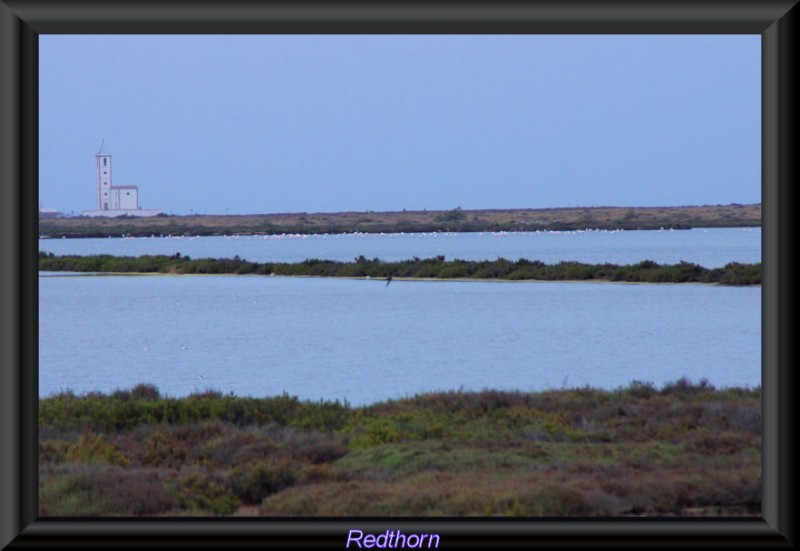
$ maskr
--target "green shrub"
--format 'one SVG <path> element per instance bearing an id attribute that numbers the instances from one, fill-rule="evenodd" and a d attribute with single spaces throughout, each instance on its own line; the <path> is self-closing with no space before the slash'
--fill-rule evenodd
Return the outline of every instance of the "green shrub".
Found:
<path id="1" fill-rule="evenodd" d="M 252 504 L 259 503 L 266 497 L 291 486 L 297 481 L 299 473 L 296 465 L 286 458 L 281 458 L 273 462 L 261 462 L 235 467 L 228 471 L 226 483 L 227 487 L 244 502 Z"/>
<path id="2" fill-rule="evenodd" d="M 215 481 L 205 473 L 192 472 L 180 476 L 168 485 L 168 489 L 176 499 L 180 509 L 193 512 L 209 511 L 216 515 L 225 515 L 233 513 L 241 504 L 234 494 L 222 484 Z"/>
<path id="3" fill-rule="evenodd" d="M 661 395 L 669 395 L 681 397 L 694 397 L 703 394 L 714 392 L 715 390 L 714 386 L 710 384 L 708 380 L 704 378 L 700 380 L 698 384 L 693 384 L 687 377 L 683 377 L 674 382 L 665 384 L 659 393 Z"/>
<path id="4" fill-rule="evenodd" d="M 201 453 L 204 449 L 204 445 L 210 440 L 221 435 L 225 432 L 225 426 L 219 422 L 208 421 L 196 424 L 171 426 L 165 425 L 144 439 L 144 445 L 140 452 L 139 460 L 144 465 L 171 467 L 178 467 L 203 457 Z"/>
<path id="5" fill-rule="evenodd" d="M 39 514 L 43 516 L 89 516 L 112 515 L 137 516 L 163 514 L 169 512 L 178 504 L 166 489 L 159 471 L 131 468 L 110 467 L 101 465 L 85 466 L 66 465 L 55 469 L 42 469 L 40 475 L 39 498 Z"/>
<path id="6" fill-rule="evenodd" d="M 645 382 L 634 380 L 625 391 L 629 395 L 636 398 L 648 399 L 655 395 L 657 391 L 652 382 Z"/>
<path id="7" fill-rule="evenodd" d="M 457 207 L 453 209 L 439 214 L 434 216 L 434 220 L 438 222 L 454 222 L 463 220 L 466 218 L 466 214 L 462 211 L 461 207 Z"/>
<path id="8" fill-rule="evenodd" d="M 445 279 L 454 278 L 460 278 L 469 277 L 471 274 L 468 264 L 457 261 L 440 269 L 436 275 L 436 277 Z"/>
<path id="9" fill-rule="evenodd" d="M 45 440 L 39 442 L 38 451 L 39 449 L 39 460 L 40 464 L 51 463 L 59 464 L 67 461 L 68 452 L 71 446 L 69 442 L 58 440 Z"/>
<path id="10" fill-rule="evenodd" d="M 723 267 L 719 282 L 722 284 L 729 285 L 753 285 L 761 283 L 761 264 L 744 264 L 733 262 Z"/>
<path id="11" fill-rule="evenodd" d="M 352 435 L 350 439 L 350 445 L 351 449 L 356 450 L 362 448 L 377 446 L 383 444 L 396 443 L 408 437 L 407 433 L 401 431 L 394 420 L 381 418 L 367 418 L 352 426 L 348 430 Z"/>
<path id="12" fill-rule="evenodd" d="M 262 514 L 476 515 L 693 514 L 713 507 L 717 514 L 757 514 L 760 506 L 761 431 L 760 388 L 716 389 L 706 381 L 695 383 L 683 378 L 656 389 L 652 383 L 635 382 L 610 392 L 587 387 L 534 392 L 488 390 L 436 392 L 354 408 L 334 402 L 306 402 L 286 395 L 263 399 L 241 398 L 211 390 L 182 398 L 155 398 L 146 385 L 137 391 L 117 391 L 109 395 L 90 393 L 79 397 L 69 392 L 40 400 L 40 511 L 47 515 L 230 514 L 241 502 L 262 503 Z"/>
<path id="13" fill-rule="evenodd" d="M 444 256 L 421 260 L 417 258 L 398 262 L 382 262 L 379 258 L 368 259 L 361 255 L 349 263 L 311 258 L 299 263 L 252 263 L 236 257 L 232 259 L 190 259 L 179 255 L 169 256 L 114 257 L 109 255 L 83 256 L 65 256 L 39 255 L 39 270 L 57 270 L 116 272 L 231 274 L 273 274 L 291 276 L 354 277 L 397 277 L 444 278 L 477 277 L 485 278 L 555 280 L 598 280 L 662 283 L 700 282 L 733 285 L 758 285 L 761 281 L 761 264 L 730 263 L 722 269 L 709 269 L 683 261 L 674 265 L 661 265 L 649 260 L 626 266 L 603 264 L 593 265 L 574 262 L 562 262 L 555 265 L 545 265 L 539 261 L 523 259 L 513 262 L 500 258 L 494 261 L 472 261 L 454 260 L 446 263 Z"/>
<path id="14" fill-rule="evenodd" d="M 124 455 L 117 451 L 113 445 L 107 442 L 103 434 L 83 433 L 79 438 L 77 443 L 71 445 L 67 448 L 66 455 L 66 459 L 71 462 L 91 464 L 92 463 L 102 463 L 116 465 L 126 465 L 130 462 Z"/>

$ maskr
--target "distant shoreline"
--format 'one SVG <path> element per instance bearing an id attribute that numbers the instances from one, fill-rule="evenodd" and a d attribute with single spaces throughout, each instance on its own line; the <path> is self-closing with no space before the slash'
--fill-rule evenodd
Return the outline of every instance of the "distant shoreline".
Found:
<path id="1" fill-rule="evenodd" d="M 408 277 L 393 277 L 391 282 L 461 282 L 468 283 L 473 282 L 496 283 L 582 283 L 632 285 L 716 285 L 716 282 L 660 282 L 638 281 L 614 281 L 607 279 L 591 279 L 587 280 L 575 279 L 546 280 L 534 279 L 523 279 L 515 280 L 509 279 L 464 277 L 460 278 Z M 67 274 L 47 276 L 50 277 L 185 277 L 262 277 L 289 278 L 338 279 L 382 282 L 386 279 L 354 276 L 278 275 L 271 274 L 266 277 L 262 274 L 232 274 L 228 273 L 212 274 L 191 274 L 169 273 L 139 272 L 75 272 Z"/>
<path id="2" fill-rule="evenodd" d="M 107 218 L 70 217 L 66 218 L 39 218 L 39 233 L 42 238 L 122 237 L 244 235 L 375 233 L 465 232 L 498 231 L 518 232 L 523 231 L 626 230 L 688 229 L 702 227 L 759 227 L 761 223 L 761 204 L 731 204 L 723 205 L 660 207 L 582 207 L 531 209 L 499 209 L 463 210 L 458 207 L 450 210 L 314 213 L 280 213 L 249 215 L 167 215 L 148 218 L 121 217 Z"/>
<path id="3" fill-rule="evenodd" d="M 352 262 L 312 259 L 294 263 L 250 262 L 238 257 L 223 259 L 204 258 L 194 259 L 179 253 L 171 256 L 161 255 L 145 255 L 137 257 L 119 257 L 108 255 L 76 256 L 39 252 L 39 271 L 142 275 L 152 274 L 175 275 L 195 274 L 326 277 L 385 280 L 388 286 L 393 280 L 510 281 L 598 281 L 640 283 L 694 283 L 732 285 L 759 285 L 761 281 L 761 264 L 747 264 L 732 262 L 721 268 L 706 268 L 686 261 L 671 265 L 662 265 L 649 260 L 627 265 L 606 264 L 587 264 L 573 261 L 548 264 L 535 260 L 520 259 L 516 261 L 503 259 L 478 261 L 456 260 L 446 261 L 444 256 L 388 262 L 361 256 Z"/>

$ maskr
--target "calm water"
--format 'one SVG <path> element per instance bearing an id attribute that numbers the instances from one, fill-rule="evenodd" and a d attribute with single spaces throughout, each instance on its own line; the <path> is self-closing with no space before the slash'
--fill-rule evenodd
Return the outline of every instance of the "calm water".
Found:
<path id="1" fill-rule="evenodd" d="M 534 390 L 588 385 L 611 389 L 639 379 L 660 384 L 686 375 L 694 381 L 704 377 L 717 386 L 760 385 L 760 287 L 738 288 L 697 285 L 641 285 L 596 283 L 486 282 L 422 282 L 359 280 L 241 276 L 102 276 L 64 277 L 40 276 L 40 396 L 69 388 L 80 393 L 92 390 L 109 391 L 147 381 L 173 397 L 211 388 L 240 395 L 264 396 L 287 392 L 305 399 L 346 399 L 356 405 L 438 389 L 480 390 L 484 388 Z"/>
<path id="2" fill-rule="evenodd" d="M 501 257 L 512 260 L 523 258 L 551 263 L 567 260 L 595 263 L 628 264 L 650 259 L 660 263 L 693 262 L 709 268 L 720 267 L 732 261 L 755 263 L 761 261 L 761 228 L 729 228 L 701 229 L 674 231 L 612 231 L 464 233 L 359 234 L 303 236 L 297 235 L 263 236 L 122 238 L 88 239 L 40 239 L 39 250 L 59 254 L 106 254 L 136 256 L 145 254 L 188 255 L 193 258 L 209 257 L 218 258 L 238 256 L 253 262 L 297 262 L 312 258 L 349 261 L 360 255 L 390 261 L 445 255 L 446 259 L 491 260 Z"/>

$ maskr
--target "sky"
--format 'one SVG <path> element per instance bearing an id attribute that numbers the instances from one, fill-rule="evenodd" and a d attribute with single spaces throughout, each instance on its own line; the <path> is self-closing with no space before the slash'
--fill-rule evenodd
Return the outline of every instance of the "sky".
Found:
<path id="1" fill-rule="evenodd" d="M 754 35 L 160 35 L 41 35 L 40 39 L 40 205 L 69 213 L 96 208 L 95 156 L 101 146 L 113 155 L 113 185 L 138 184 L 141 207 L 176 214 L 250 214 L 257 213 L 529 208 L 585 206 L 670 206 L 761 202 L 760 105 L 760 36 Z"/>

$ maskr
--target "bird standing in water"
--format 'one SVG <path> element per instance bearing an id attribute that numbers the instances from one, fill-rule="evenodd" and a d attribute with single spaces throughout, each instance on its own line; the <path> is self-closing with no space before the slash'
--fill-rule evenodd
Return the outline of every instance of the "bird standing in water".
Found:
<path id="1" fill-rule="evenodd" d="M 386 285 L 388 288 L 388 286 L 392 280 L 392 275 L 388 276 L 386 281 Z"/>

